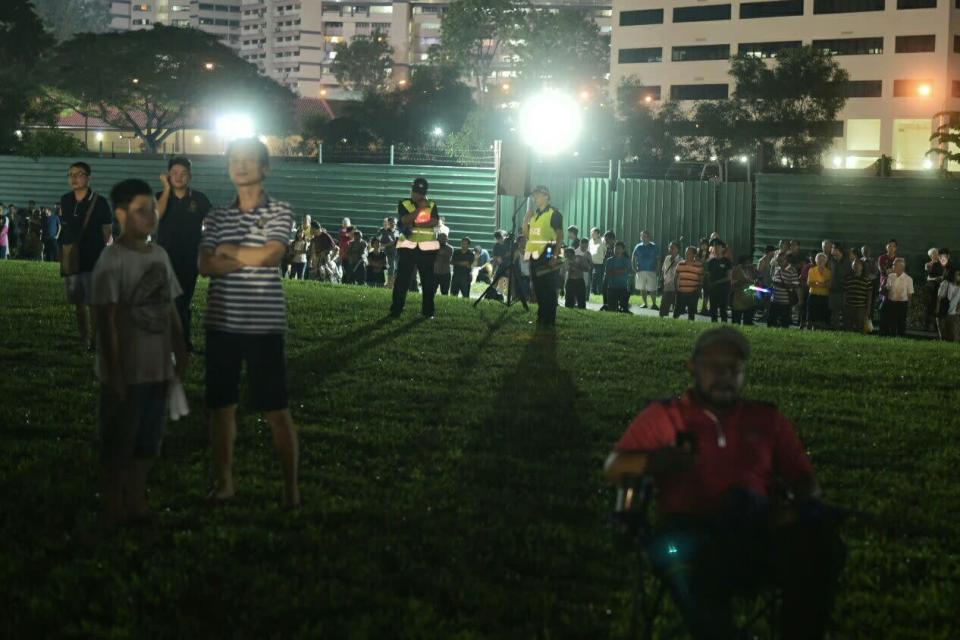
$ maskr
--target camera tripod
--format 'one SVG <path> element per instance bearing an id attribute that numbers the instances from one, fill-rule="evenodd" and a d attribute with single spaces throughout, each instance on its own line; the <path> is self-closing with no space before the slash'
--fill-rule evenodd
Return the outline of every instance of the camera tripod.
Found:
<path id="1" fill-rule="evenodd" d="M 499 265 L 493 279 L 489 285 L 473 304 L 475 308 L 483 299 L 492 299 L 500 301 L 509 307 L 515 303 L 514 291 L 522 304 L 525 311 L 529 310 L 527 299 L 523 292 L 521 277 L 518 271 L 518 261 L 514 257 L 516 237 L 515 233 L 511 233 L 506 241 L 507 247 L 507 261 Z M 497 285 L 502 278 L 507 278 L 507 295 L 504 301 L 497 291 Z M 512 218 L 512 229 L 516 230 L 517 215 L 527 202 L 526 196 L 514 212 Z"/>

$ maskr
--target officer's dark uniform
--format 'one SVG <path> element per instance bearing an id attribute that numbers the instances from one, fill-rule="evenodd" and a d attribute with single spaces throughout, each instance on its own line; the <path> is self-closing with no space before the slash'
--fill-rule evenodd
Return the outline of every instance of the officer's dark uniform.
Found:
<path id="1" fill-rule="evenodd" d="M 397 276 L 394 283 L 392 304 L 390 312 L 391 316 L 399 316 L 404 308 L 409 283 L 413 276 L 414 268 L 419 274 L 422 293 L 422 314 L 428 318 L 434 315 L 435 276 L 433 268 L 439 246 L 436 236 L 436 227 L 439 221 L 437 207 L 433 201 L 425 200 L 418 203 L 409 198 L 401 201 L 398 206 L 398 217 L 401 221 L 399 228 L 401 236 L 397 243 Z M 426 196 L 429 185 L 425 179 L 417 177 L 412 186 L 412 192 Z M 403 217 L 414 215 L 413 221 L 409 224 L 402 223 Z"/>

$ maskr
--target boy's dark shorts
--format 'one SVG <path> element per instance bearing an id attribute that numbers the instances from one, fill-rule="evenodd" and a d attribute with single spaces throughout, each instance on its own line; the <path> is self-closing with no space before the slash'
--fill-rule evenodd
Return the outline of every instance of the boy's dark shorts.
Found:
<path id="1" fill-rule="evenodd" d="M 284 334 L 241 334 L 207 329 L 206 334 L 206 403 L 208 409 L 219 409 L 238 404 L 240 396 L 241 368 L 245 362 L 250 398 L 250 408 L 264 412 L 288 409 L 288 392 Z"/>
<path id="2" fill-rule="evenodd" d="M 127 385 L 125 399 L 119 403 L 105 387 L 101 387 L 100 408 L 101 459 L 104 464 L 110 466 L 123 466 L 132 459 L 151 459 L 159 455 L 168 412 L 168 382 Z"/>

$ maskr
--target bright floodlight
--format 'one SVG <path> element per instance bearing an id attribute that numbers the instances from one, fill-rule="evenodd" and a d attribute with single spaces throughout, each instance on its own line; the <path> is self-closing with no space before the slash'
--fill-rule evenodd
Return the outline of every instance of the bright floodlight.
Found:
<path id="1" fill-rule="evenodd" d="M 928 158 L 923 161 L 923 165 L 924 169 L 928 169 L 928 170 L 933 168 L 933 162 Z"/>
<path id="2" fill-rule="evenodd" d="M 554 155 L 564 152 L 572 146 L 579 136 L 582 124 L 581 117 L 581 107 L 573 97 L 557 90 L 546 90 L 526 100 L 521 109 L 519 120 L 520 132 L 524 142 L 540 155 Z"/>
<path id="3" fill-rule="evenodd" d="M 443 131 L 442 127 L 438 126 L 436 126 L 433 130 L 433 135 L 439 137 L 443 135 Z"/>
<path id="4" fill-rule="evenodd" d="M 249 116 L 241 114 L 230 114 L 219 117 L 216 121 L 216 129 L 221 138 L 228 141 L 243 138 L 249 138 L 254 136 L 255 131 L 253 121 Z"/>

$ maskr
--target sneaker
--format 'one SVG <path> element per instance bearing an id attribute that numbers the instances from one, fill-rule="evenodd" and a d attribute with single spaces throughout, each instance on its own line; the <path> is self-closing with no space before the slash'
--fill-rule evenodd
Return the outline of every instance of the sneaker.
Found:
<path id="1" fill-rule="evenodd" d="M 648 307 L 649 306 L 645 303 L 640 305 L 639 304 L 639 308 L 643 309 L 647 309 Z"/>

